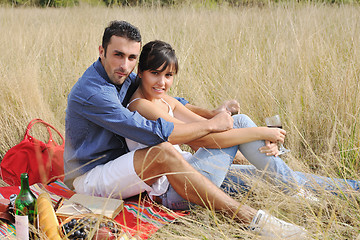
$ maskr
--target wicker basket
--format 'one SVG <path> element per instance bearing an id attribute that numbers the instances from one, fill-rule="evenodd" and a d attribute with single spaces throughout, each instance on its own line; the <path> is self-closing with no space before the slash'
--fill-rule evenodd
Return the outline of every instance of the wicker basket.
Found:
<path id="1" fill-rule="evenodd" d="M 133 239 L 130 235 L 125 232 L 121 230 L 121 225 L 112 219 L 109 218 L 102 215 L 94 214 L 80 214 L 65 218 L 59 218 L 60 223 L 59 228 L 59 232 L 62 239 L 95 239 L 109 239 L 125 239 L 123 240 Z M 102 237 L 95 238 L 96 235 L 101 235 Z M 84 231 L 86 235 L 83 234 Z"/>

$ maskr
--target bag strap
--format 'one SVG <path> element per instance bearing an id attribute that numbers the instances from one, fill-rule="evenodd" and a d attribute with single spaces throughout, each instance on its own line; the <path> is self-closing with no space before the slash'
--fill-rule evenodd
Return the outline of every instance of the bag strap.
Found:
<path id="1" fill-rule="evenodd" d="M 60 132 L 54 127 L 50 124 L 46 122 L 41 119 L 37 118 L 36 118 L 32 120 L 31 120 L 26 129 L 25 136 L 24 134 L 24 138 L 25 140 L 28 135 L 29 137 L 29 133 L 31 129 L 35 124 L 40 123 L 44 125 L 46 127 L 49 134 L 49 138 L 48 142 L 53 142 L 54 144 L 58 144 L 53 140 L 52 133 L 51 129 L 53 129 L 60 137 L 62 141 L 61 147 L 62 146 L 64 146 L 64 142 L 65 142 L 64 138 Z"/>

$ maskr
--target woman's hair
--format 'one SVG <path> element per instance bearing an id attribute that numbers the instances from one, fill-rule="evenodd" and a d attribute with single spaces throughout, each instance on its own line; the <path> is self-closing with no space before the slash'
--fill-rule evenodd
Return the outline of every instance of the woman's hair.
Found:
<path id="1" fill-rule="evenodd" d="M 175 51 L 171 46 L 171 45 L 165 42 L 158 40 L 157 40 L 146 43 L 142 49 L 139 59 L 138 69 L 139 73 L 149 70 L 156 70 L 162 66 L 161 72 L 165 70 L 169 66 L 173 66 L 175 74 L 178 72 L 178 61 L 176 56 Z"/>

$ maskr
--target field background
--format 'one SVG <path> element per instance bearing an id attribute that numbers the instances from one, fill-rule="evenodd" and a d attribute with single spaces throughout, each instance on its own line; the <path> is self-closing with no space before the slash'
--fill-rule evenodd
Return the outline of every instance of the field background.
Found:
<path id="1" fill-rule="evenodd" d="M 144 43 L 156 39 L 167 41 L 175 47 L 180 63 L 180 71 L 171 91 L 171 95 L 184 97 L 192 103 L 203 107 L 214 108 L 227 99 L 235 98 L 241 103 L 241 112 L 250 116 L 259 125 L 264 125 L 264 118 L 279 113 L 284 121 L 284 128 L 287 132 L 286 146 L 292 151 L 284 158 L 293 169 L 327 176 L 359 179 L 360 105 L 360 8 L 356 5 L 333 5 L 289 2 L 259 6 L 234 8 L 196 5 L 168 8 L 151 7 L 115 8 L 81 6 L 72 8 L 50 9 L 0 7 L 0 160 L 8 149 L 22 140 L 26 124 L 33 118 L 40 118 L 52 124 L 63 133 L 67 94 L 87 67 L 97 59 L 103 31 L 109 21 L 116 19 L 126 20 L 140 28 Z M 257 183 L 251 193 L 245 196 L 238 196 L 239 200 L 254 207 L 269 209 L 274 215 L 308 228 L 316 239 L 356 239 L 360 230 L 360 208 L 357 201 L 358 193 L 348 197 L 331 195 L 325 192 L 320 193 L 321 203 L 314 204 L 304 200 L 299 201 L 286 196 L 269 184 Z M 240 226 L 224 216 L 199 208 L 194 213 L 175 224 L 163 228 L 151 239 L 252 239 L 251 235 L 241 230 Z"/>

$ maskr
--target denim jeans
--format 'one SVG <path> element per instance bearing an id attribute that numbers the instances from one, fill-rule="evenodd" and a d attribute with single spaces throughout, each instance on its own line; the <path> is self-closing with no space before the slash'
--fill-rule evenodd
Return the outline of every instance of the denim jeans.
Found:
<path id="1" fill-rule="evenodd" d="M 352 189 L 359 190 L 360 182 L 352 180 L 333 179 L 305 173 L 296 172 L 289 168 L 281 158 L 260 153 L 259 148 L 266 145 L 264 141 L 254 141 L 227 148 L 219 149 L 210 149 L 200 148 L 188 161 L 193 167 L 217 186 L 229 193 L 237 193 L 250 188 L 248 179 L 256 177 L 270 182 L 285 192 L 299 187 L 303 187 L 314 190 L 319 186 L 331 191 Z M 168 191 L 164 194 L 160 196 L 163 205 L 174 210 L 184 210 L 189 209 L 190 203 L 182 198 L 170 185 Z M 243 114 L 234 115 L 234 128 L 243 128 L 256 127 L 256 124 L 247 116 Z M 238 149 L 252 165 L 242 165 L 232 164 L 235 155 Z"/>

